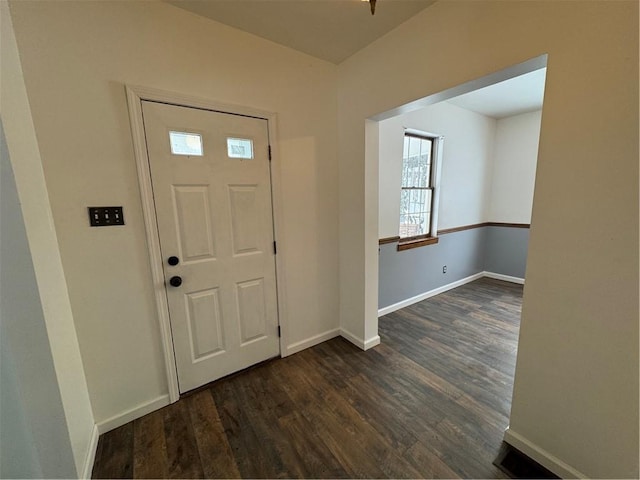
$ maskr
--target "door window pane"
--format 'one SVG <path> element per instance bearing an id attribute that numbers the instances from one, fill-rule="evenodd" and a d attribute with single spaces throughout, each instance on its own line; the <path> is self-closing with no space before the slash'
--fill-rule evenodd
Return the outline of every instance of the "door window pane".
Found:
<path id="1" fill-rule="evenodd" d="M 228 156 L 229 158 L 250 159 L 254 159 L 253 150 L 253 141 L 249 139 L 231 138 L 227 138 L 227 142 Z"/>
<path id="2" fill-rule="evenodd" d="M 175 155 L 203 156 L 203 151 L 202 138 L 200 134 L 174 131 L 170 131 L 169 134 L 170 137 L 171 153 Z"/>

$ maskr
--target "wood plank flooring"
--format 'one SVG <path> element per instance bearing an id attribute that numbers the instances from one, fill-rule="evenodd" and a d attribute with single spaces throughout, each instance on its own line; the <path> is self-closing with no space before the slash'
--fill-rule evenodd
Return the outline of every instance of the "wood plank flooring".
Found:
<path id="1" fill-rule="evenodd" d="M 508 424 L 523 287 L 491 279 L 482 279 L 380 318 L 379 327 L 382 344 L 365 353 L 339 337 L 289 357 L 271 361 L 212 384 L 182 398 L 178 402 L 100 436 L 92 478 L 506 478 L 492 463 L 500 448 L 503 433 Z"/>

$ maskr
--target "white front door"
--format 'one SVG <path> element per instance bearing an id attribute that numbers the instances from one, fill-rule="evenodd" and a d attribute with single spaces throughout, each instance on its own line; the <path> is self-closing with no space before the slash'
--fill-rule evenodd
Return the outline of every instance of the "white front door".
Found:
<path id="1" fill-rule="evenodd" d="M 164 265 L 165 280 L 180 392 L 184 392 L 259 362 L 279 355 L 275 262 L 267 121 L 263 119 L 186 107 L 143 101 L 142 108 L 160 242 Z"/>

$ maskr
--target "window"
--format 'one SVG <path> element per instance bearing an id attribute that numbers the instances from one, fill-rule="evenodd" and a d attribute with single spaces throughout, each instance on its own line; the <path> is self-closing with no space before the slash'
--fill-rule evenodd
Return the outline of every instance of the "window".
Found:
<path id="1" fill-rule="evenodd" d="M 231 138 L 227 138 L 227 146 L 228 158 L 253 159 L 253 142 L 251 139 Z"/>
<path id="2" fill-rule="evenodd" d="M 434 209 L 435 177 L 435 164 L 437 137 L 409 133 L 405 133 L 404 142 L 402 167 L 401 204 L 399 232 L 400 239 L 408 239 L 414 237 L 419 237 L 423 238 L 435 236 L 432 213 Z"/>
<path id="3" fill-rule="evenodd" d="M 197 133 L 170 131 L 169 134 L 170 139 L 171 153 L 175 155 L 196 156 L 203 156 L 202 136 Z"/>

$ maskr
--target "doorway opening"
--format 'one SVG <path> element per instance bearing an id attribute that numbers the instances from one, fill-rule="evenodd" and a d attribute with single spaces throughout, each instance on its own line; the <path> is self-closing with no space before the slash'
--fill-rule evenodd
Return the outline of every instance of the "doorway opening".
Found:
<path id="1" fill-rule="evenodd" d="M 461 400 L 461 409 L 471 409 L 497 429 L 486 446 L 490 457 L 498 458 L 503 439 L 500 433 L 508 427 L 527 261 L 546 73 L 547 56 L 543 55 L 491 75 L 393 109 L 369 119 L 365 125 L 366 164 L 378 169 L 378 313 L 380 334 L 391 349 L 398 348 L 412 363 L 420 365 L 435 377 L 446 399 L 436 410 Z M 447 425 L 453 431 L 464 430 L 463 424 Z"/>
<path id="2" fill-rule="evenodd" d="M 367 135 L 375 136 L 376 141 L 367 140 L 367 158 L 378 165 L 378 220 L 379 248 L 378 281 L 378 317 L 474 280 L 483 276 L 523 284 L 525 277 L 546 70 L 546 55 L 494 74 L 396 108 L 367 121 Z M 432 139 L 437 148 L 419 148 L 421 143 L 413 137 Z"/>

